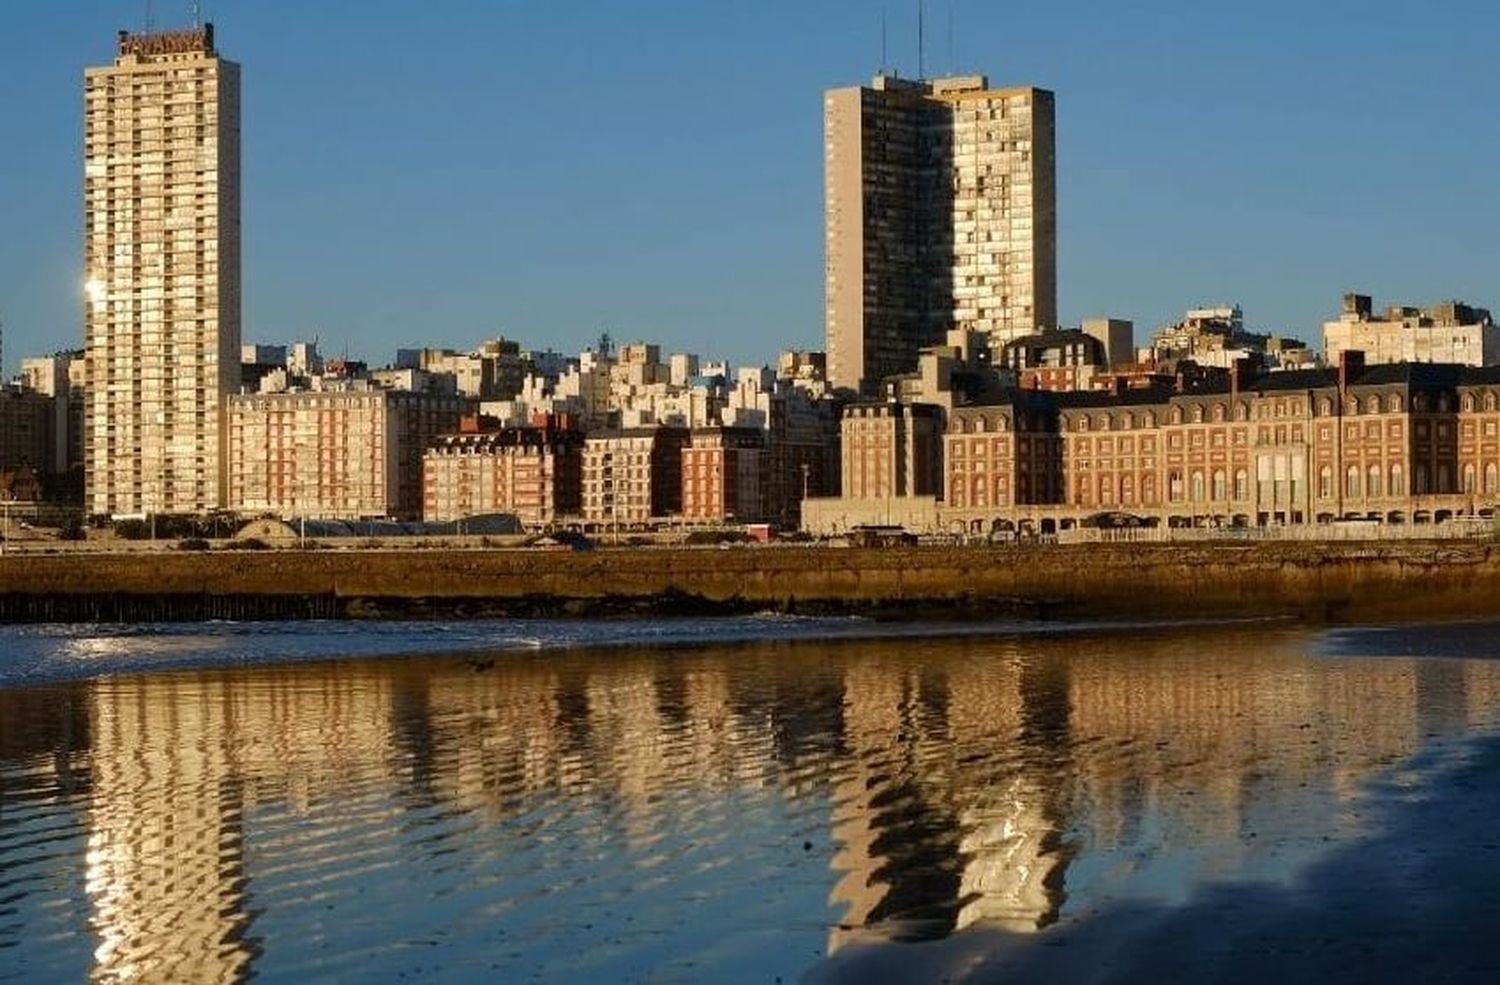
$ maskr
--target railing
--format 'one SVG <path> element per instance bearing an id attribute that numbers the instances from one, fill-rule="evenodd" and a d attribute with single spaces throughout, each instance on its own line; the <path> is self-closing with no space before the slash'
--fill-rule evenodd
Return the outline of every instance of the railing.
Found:
<path id="1" fill-rule="evenodd" d="M 1293 541 L 1300 542 L 1357 541 L 1457 540 L 1494 539 L 1497 535 L 1497 528 L 1490 522 L 1449 521 L 1444 523 L 1386 524 L 1357 522 L 1314 525 L 1296 525 L 1253 527 L 1151 527 L 1115 529 L 1083 528 L 1062 531 L 1055 535 L 1057 543 L 1068 544 L 1231 542 Z"/>

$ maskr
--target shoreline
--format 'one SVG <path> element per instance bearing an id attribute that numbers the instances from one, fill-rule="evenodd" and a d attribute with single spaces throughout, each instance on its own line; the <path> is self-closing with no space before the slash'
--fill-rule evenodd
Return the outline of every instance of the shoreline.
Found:
<path id="1" fill-rule="evenodd" d="M 126 623 L 338 619 L 621 618 L 748 615 L 761 612 L 903 621 L 1019 618 L 1051 620 L 1281 617 L 1319 623 L 1486 617 L 1500 613 L 1500 546 L 1485 542 L 1356 542 L 1312 545 L 1292 543 L 1176 545 L 985 546 L 851 549 L 780 547 L 722 550 L 636 549 L 564 553 L 519 550 L 243 553 L 0 557 L 0 623 Z"/>

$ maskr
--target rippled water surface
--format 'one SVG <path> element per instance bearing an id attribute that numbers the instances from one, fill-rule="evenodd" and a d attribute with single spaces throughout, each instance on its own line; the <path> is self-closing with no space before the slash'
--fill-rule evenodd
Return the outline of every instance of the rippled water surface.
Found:
<path id="1" fill-rule="evenodd" d="M 0 981 L 285 980 L 793 981 L 806 974 L 853 980 L 945 974 L 1004 977 L 1007 957 L 1130 914 L 1184 914 L 1215 886 L 1303 887 L 1343 852 L 1379 851 L 1407 806 L 1449 799 L 1500 715 L 1500 671 L 1493 627 L 1319 634 L 1279 625 L 1039 632 L 1004 626 L 953 637 L 831 623 L 740 620 L 727 623 L 640 623 L 605 631 L 579 624 L 206 627 L 150 630 L 0 629 Z M 1474 844 L 1475 866 L 1495 866 L 1494 848 Z M 1451 824 L 1469 823 L 1457 798 Z"/>

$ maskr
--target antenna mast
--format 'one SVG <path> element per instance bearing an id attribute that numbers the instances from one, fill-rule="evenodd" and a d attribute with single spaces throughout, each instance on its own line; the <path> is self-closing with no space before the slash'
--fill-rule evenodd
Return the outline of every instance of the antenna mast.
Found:
<path id="1" fill-rule="evenodd" d="M 918 80 L 925 80 L 925 0 L 918 0 Z"/>
<path id="2" fill-rule="evenodd" d="M 880 72 L 883 76 L 887 71 L 888 65 L 887 22 L 887 9 L 885 5 L 881 6 L 881 19 L 880 24 L 881 36 Z"/>
<path id="3" fill-rule="evenodd" d="M 195 29 L 202 27 L 202 5 L 200 0 L 193 0 L 191 5 L 192 15 L 192 22 Z"/>

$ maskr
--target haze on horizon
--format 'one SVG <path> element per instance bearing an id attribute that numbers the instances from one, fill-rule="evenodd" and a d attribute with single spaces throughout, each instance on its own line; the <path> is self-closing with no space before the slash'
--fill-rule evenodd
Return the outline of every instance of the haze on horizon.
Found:
<path id="1" fill-rule="evenodd" d="M 867 80 L 881 64 L 881 7 L 888 11 L 888 67 L 915 75 L 916 2 L 765 3 L 738 7 L 675 2 L 432 5 L 366 0 L 359 16 L 284 0 L 208 2 L 223 54 L 244 66 L 245 341 L 279 342 L 319 335 L 326 349 L 385 362 L 399 345 L 469 345 L 495 334 L 573 352 L 605 331 L 746 363 L 772 359 L 778 347 L 823 347 L 822 91 Z M 1198 302 L 1241 302 L 1251 326 L 1317 341 L 1317 327 L 1348 289 L 1420 305 L 1455 296 L 1489 308 L 1500 304 L 1500 196 L 1495 195 L 1500 80 L 1489 70 L 1500 7 L 1467 0 L 1412 7 L 1333 0 L 1311 9 L 1283 0 L 1232 9 L 1168 0 L 1145 12 L 1093 0 L 1037 8 L 928 0 L 927 74 L 977 70 L 998 84 L 1033 83 L 1058 92 L 1059 312 L 1064 324 L 1102 313 L 1136 320 L 1139 337 Z M 142 28 L 144 4 L 117 0 L 32 3 L 10 9 L 0 40 L 0 306 L 7 374 L 23 355 L 82 345 L 81 83 L 84 66 L 110 61 L 115 30 Z M 159 28 L 187 22 L 189 3 L 156 0 Z"/>

